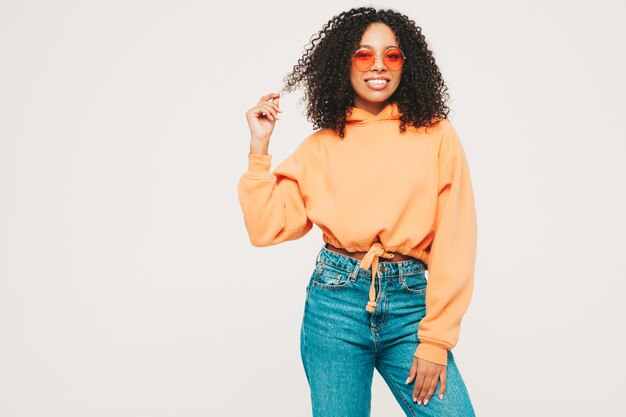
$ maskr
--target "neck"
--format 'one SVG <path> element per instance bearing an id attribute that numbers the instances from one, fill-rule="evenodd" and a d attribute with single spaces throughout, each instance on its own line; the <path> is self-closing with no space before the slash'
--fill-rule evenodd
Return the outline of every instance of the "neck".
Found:
<path id="1" fill-rule="evenodd" d="M 372 114 L 377 115 L 388 103 L 387 101 L 381 102 L 373 102 L 364 100 L 357 96 L 354 101 L 354 107 L 362 109 Z"/>

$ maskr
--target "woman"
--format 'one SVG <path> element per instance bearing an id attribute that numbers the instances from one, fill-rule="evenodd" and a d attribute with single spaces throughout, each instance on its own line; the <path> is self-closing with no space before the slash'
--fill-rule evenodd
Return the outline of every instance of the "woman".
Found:
<path id="1" fill-rule="evenodd" d="M 255 246 L 268 246 L 303 237 L 315 224 L 323 231 L 323 243 L 307 288 L 300 343 L 303 365 L 310 388 L 314 416 L 369 416 L 373 368 L 377 368 L 407 416 L 474 416 L 473 406 L 451 350 L 458 341 L 461 319 L 468 307 L 472 294 L 477 236 L 476 216 L 470 175 L 464 150 L 453 126 L 447 119 L 446 88 L 423 34 L 411 19 L 394 11 L 356 8 L 332 18 L 285 81 L 287 92 L 301 82 L 306 88 L 309 117 L 317 130 L 302 141 L 293 153 L 270 172 L 269 138 L 280 115 L 279 95 L 271 92 L 246 113 L 251 135 L 248 169 L 239 180 L 238 195 L 251 243 Z"/>

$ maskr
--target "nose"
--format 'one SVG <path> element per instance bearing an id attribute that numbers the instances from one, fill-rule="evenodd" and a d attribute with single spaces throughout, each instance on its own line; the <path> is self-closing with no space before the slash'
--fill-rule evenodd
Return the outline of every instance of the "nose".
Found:
<path id="1" fill-rule="evenodd" d="M 374 68 L 385 68 L 383 60 L 383 57 L 375 57 L 375 61 L 373 66 L 371 67 Z"/>

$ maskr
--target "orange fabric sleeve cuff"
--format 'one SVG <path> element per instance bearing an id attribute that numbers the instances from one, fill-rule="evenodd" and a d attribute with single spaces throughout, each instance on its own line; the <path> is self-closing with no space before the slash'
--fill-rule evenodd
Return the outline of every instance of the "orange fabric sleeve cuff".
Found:
<path id="1" fill-rule="evenodd" d="M 423 359 L 436 363 L 444 365 L 447 365 L 447 349 L 443 348 L 439 346 L 424 342 L 420 342 L 415 352 L 414 356 Z"/>
<path id="2" fill-rule="evenodd" d="M 270 171 L 272 154 L 258 154 L 248 153 L 248 171 L 255 173 L 264 173 Z"/>

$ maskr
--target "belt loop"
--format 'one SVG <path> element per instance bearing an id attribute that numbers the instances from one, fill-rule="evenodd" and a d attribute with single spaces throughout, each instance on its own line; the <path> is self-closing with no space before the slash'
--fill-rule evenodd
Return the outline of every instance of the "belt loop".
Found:
<path id="1" fill-rule="evenodd" d="M 357 261 L 353 270 L 350 274 L 349 277 L 350 279 L 353 283 L 357 281 L 358 271 L 359 273 L 360 265 L 358 261 Z"/>
<path id="2" fill-rule="evenodd" d="M 399 284 L 403 284 L 404 282 L 404 267 L 403 269 L 402 265 L 398 265 L 399 273 Z"/>

